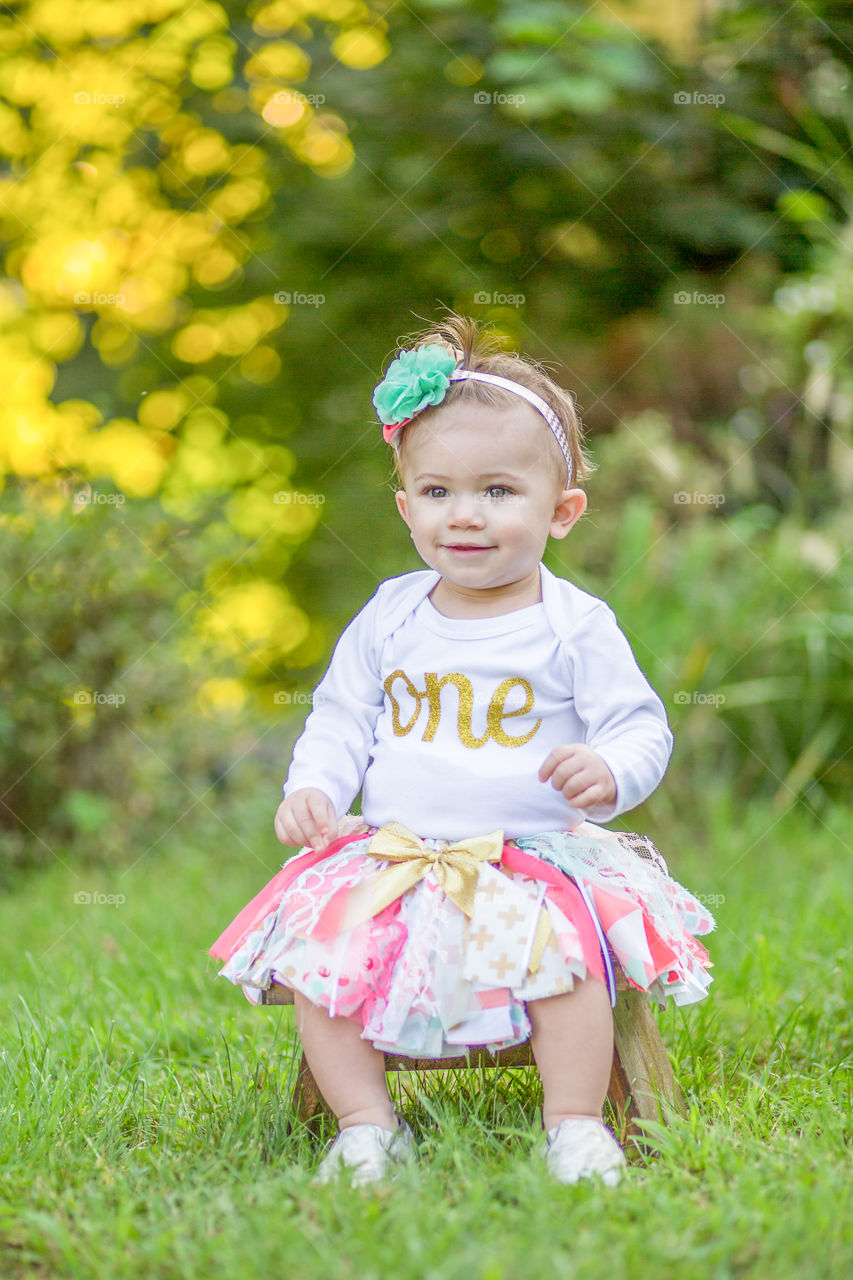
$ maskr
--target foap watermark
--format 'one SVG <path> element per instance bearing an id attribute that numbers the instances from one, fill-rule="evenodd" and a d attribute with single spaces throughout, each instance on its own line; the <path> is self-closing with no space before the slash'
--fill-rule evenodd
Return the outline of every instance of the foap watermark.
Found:
<path id="1" fill-rule="evenodd" d="M 717 893 L 712 893 L 706 894 L 698 893 L 693 895 L 697 901 L 704 905 L 711 907 L 715 907 L 723 905 L 726 901 L 726 895 Z"/>
<path id="2" fill-rule="evenodd" d="M 274 502 L 279 505 L 299 505 L 318 506 L 325 503 L 325 495 L 321 494 L 297 492 L 298 491 L 279 491 L 274 494 Z"/>
<path id="3" fill-rule="evenodd" d="M 108 493 L 87 489 L 75 491 L 72 498 L 72 504 L 75 509 L 81 509 L 91 505 L 100 506 L 124 506 L 126 499 L 123 493 Z"/>
<path id="4" fill-rule="evenodd" d="M 523 105 L 526 99 L 524 94 L 498 92 L 478 91 L 473 94 L 474 105 L 497 105 L 516 106 Z"/>
<path id="5" fill-rule="evenodd" d="M 702 91 L 680 91 L 673 94 L 674 104 L 679 106 L 690 105 L 708 105 L 717 108 L 723 105 L 727 99 L 723 93 L 710 93 Z"/>
<path id="6" fill-rule="evenodd" d="M 274 302 L 281 305 L 319 307 L 325 305 L 326 297 L 322 294 L 309 294 L 297 292 L 279 291 L 274 294 Z"/>
<path id="7" fill-rule="evenodd" d="M 284 90 L 276 93 L 271 100 L 277 105 L 288 105 L 292 103 L 297 103 L 303 106 L 319 107 L 325 105 L 326 99 L 325 94 L 305 94 L 297 90 Z"/>
<path id="8" fill-rule="evenodd" d="M 119 693 L 103 693 L 99 691 L 79 690 L 74 693 L 72 701 L 76 705 L 102 706 L 106 705 L 120 707 L 126 702 L 126 696 Z"/>
<path id="9" fill-rule="evenodd" d="M 96 91 L 92 93 L 85 91 L 79 91 L 74 94 L 74 105 L 95 105 L 118 106 L 123 105 L 126 101 L 125 95 L 105 93 L 100 91 Z"/>
<path id="10" fill-rule="evenodd" d="M 716 707 L 722 707 L 726 701 L 725 695 L 720 693 L 701 693 L 697 691 L 687 691 L 681 690 L 674 693 L 673 700 L 676 705 L 710 705 Z"/>
<path id="11" fill-rule="evenodd" d="M 124 307 L 126 300 L 126 295 L 119 293 L 113 293 L 81 291 L 74 294 L 74 306 L 107 306 Z"/>
<path id="12" fill-rule="evenodd" d="M 300 691 L 276 691 L 273 696 L 274 705 L 296 706 L 312 704 L 312 693 Z"/>
<path id="13" fill-rule="evenodd" d="M 698 491 L 678 491 L 673 494 L 673 503 L 678 505 L 722 506 L 725 502 L 725 495 L 721 493 Z"/>
<path id="14" fill-rule="evenodd" d="M 707 305 L 717 307 L 724 305 L 727 297 L 723 294 L 704 293 L 699 291 L 678 291 L 673 296 L 673 300 L 676 305 Z"/>
<path id="15" fill-rule="evenodd" d="M 119 907 L 127 901 L 125 895 L 120 893 L 105 893 L 99 890 L 93 891 L 79 891 L 74 894 L 73 899 L 75 905 L 94 905 L 98 906 L 105 905 Z"/>
<path id="16" fill-rule="evenodd" d="M 273 693 L 273 701 L 275 705 L 292 706 L 311 706 L 315 708 L 323 704 L 325 700 L 324 695 L 317 691 L 280 690 Z"/>
<path id="17" fill-rule="evenodd" d="M 514 307 L 522 307 L 526 300 L 525 294 L 479 291 L 473 295 L 473 301 L 475 305 L 488 305 Z"/>

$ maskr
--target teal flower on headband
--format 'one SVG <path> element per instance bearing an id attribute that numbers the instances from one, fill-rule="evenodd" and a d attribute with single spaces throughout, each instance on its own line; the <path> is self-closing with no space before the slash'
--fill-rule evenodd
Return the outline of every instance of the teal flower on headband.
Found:
<path id="1" fill-rule="evenodd" d="M 375 388 L 372 399 L 380 421 L 389 426 L 411 418 L 422 409 L 442 402 L 450 384 L 450 376 L 458 362 L 446 348 L 437 344 L 431 344 L 402 352 L 390 365 L 382 382 Z"/>

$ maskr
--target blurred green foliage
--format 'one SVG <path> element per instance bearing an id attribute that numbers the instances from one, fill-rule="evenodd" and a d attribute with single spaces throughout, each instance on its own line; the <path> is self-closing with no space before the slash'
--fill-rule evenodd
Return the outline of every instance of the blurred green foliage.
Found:
<path id="1" fill-rule="evenodd" d="M 601 467 L 608 470 L 608 496 L 549 557 L 551 566 L 595 594 L 604 595 L 617 614 L 641 666 L 662 699 L 676 739 L 668 780 L 652 801 L 675 810 L 723 778 L 742 803 L 759 796 L 770 800 L 780 813 L 803 800 L 814 814 L 826 813 L 853 785 L 853 618 L 849 553 L 853 535 L 851 516 L 815 527 L 790 517 L 780 521 L 771 507 L 755 504 L 715 520 L 685 502 L 689 514 L 674 527 L 667 511 L 631 479 L 631 453 L 616 457 L 618 442 L 614 436 L 602 451 Z M 686 499 L 698 492 L 684 487 L 677 492 Z M 678 480 L 690 482 L 690 469 L 683 468 Z"/>
<path id="2" fill-rule="evenodd" d="M 122 518 L 121 494 L 32 490 L 8 501 L 0 518 L 0 575 L 4 585 L 0 639 L 0 758 L 4 782 L 0 810 L 0 877 L 19 864 L 63 855 L 72 843 L 95 859 L 129 849 L 141 855 L 188 812 L 204 805 L 204 796 L 223 784 L 240 719 L 221 700 L 230 683 L 212 647 L 203 648 L 191 626 L 192 613 L 204 605 L 204 580 L 210 562 L 222 549 L 213 526 L 202 531 L 165 516 L 156 503 L 136 503 L 131 521 Z M 220 735 L 223 723 L 230 731 L 231 745 L 226 748 Z"/>

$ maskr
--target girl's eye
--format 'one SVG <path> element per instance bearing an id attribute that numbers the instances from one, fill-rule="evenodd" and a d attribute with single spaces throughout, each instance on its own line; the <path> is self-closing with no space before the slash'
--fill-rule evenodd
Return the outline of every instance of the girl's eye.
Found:
<path id="1" fill-rule="evenodd" d="M 500 485 L 493 485 L 488 488 L 486 492 L 489 497 L 494 498 L 500 498 L 510 495 L 512 491 L 508 487 Z M 424 496 L 433 497 L 442 497 L 446 496 L 448 492 L 444 486 L 425 486 L 421 491 Z"/>

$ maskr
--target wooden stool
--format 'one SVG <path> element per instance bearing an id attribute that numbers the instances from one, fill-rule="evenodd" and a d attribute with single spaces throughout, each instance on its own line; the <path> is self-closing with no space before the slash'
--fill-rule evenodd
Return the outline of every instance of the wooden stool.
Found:
<path id="1" fill-rule="evenodd" d="M 683 1104 L 674 1079 L 670 1062 L 646 994 L 629 986 L 620 967 L 614 964 L 618 997 L 614 1011 L 614 1054 L 608 1097 L 617 1119 L 622 1141 L 628 1136 L 642 1136 L 636 1121 L 666 1119 L 666 1109 L 661 1107 L 661 1102 L 683 1113 Z M 475 1045 L 465 1057 L 424 1059 L 385 1054 L 385 1071 L 400 1072 L 465 1069 L 470 1066 L 511 1067 L 535 1065 L 530 1042 L 492 1053 Z M 303 1052 L 293 1098 L 293 1111 L 300 1120 L 310 1123 L 325 1106 Z M 293 1005 L 293 991 L 283 985 L 273 984 L 270 989 L 261 993 L 261 1005 Z"/>

